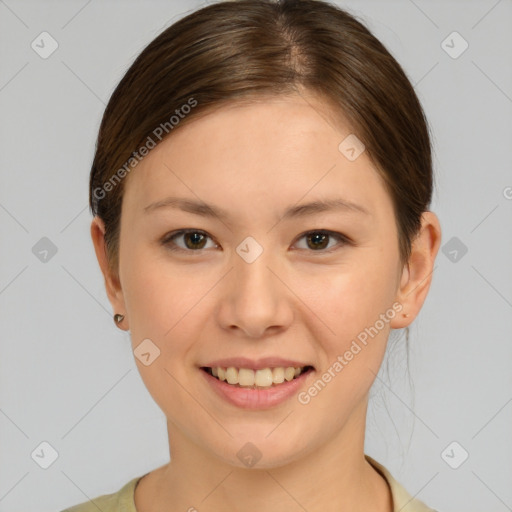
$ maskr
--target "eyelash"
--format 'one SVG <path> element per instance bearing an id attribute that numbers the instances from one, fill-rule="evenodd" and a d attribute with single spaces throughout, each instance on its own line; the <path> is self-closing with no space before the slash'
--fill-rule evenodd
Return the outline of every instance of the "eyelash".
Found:
<path id="1" fill-rule="evenodd" d="M 207 249 L 184 249 L 178 246 L 174 243 L 174 239 L 186 234 L 195 233 L 204 235 L 214 241 L 206 232 L 196 229 L 182 229 L 168 234 L 162 239 L 161 243 L 171 251 L 189 253 L 200 253 Z M 340 242 L 335 246 L 329 249 L 324 249 L 312 250 L 304 249 L 309 252 L 314 253 L 318 253 L 329 254 L 337 250 L 346 245 L 351 245 L 353 242 L 343 234 L 328 230 L 312 230 L 301 234 L 297 240 L 300 240 L 305 237 L 312 234 L 320 234 L 335 238 Z"/>

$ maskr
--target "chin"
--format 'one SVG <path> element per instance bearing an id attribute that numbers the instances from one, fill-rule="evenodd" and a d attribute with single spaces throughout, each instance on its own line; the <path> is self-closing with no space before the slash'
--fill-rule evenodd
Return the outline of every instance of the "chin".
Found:
<path id="1" fill-rule="evenodd" d="M 304 435 L 295 437 L 287 435 L 286 431 L 278 432 L 279 426 L 276 430 L 277 423 L 274 423 L 270 429 L 262 426 L 260 429 L 252 428 L 252 436 L 247 432 L 237 435 L 227 428 L 233 434 L 233 438 L 227 439 L 213 450 L 218 457 L 231 466 L 248 469 L 268 469 L 281 467 L 291 463 L 302 457 L 307 449 L 300 441 L 305 439 Z"/>

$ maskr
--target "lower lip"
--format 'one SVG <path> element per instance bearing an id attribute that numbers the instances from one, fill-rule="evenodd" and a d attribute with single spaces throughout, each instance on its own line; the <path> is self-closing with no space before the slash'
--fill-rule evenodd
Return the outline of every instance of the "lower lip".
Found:
<path id="1" fill-rule="evenodd" d="M 201 368 L 199 371 L 203 374 L 207 381 L 218 395 L 233 405 L 241 408 L 254 410 L 265 409 L 281 404 L 298 392 L 299 388 L 303 385 L 305 381 L 314 371 L 310 370 L 290 381 L 286 381 L 280 384 L 266 388 L 255 389 L 247 387 L 247 388 L 231 385 L 212 376 Z"/>

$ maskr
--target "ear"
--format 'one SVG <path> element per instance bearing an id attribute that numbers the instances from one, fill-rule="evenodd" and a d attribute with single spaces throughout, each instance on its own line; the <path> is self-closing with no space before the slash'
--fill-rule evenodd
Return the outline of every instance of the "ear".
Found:
<path id="1" fill-rule="evenodd" d="M 91 235 L 97 259 L 104 277 L 106 292 L 113 309 L 114 313 L 126 314 L 126 309 L 123 295 L 118 275 L 114 275 L 110 269 L 107 254 L 105 238 L 105 228 L 103 220 L 99 217 L 95 216 L 92 221 L 91 226 Z M 128 322 L 127 317 L 117 326 L 128 331 L 126 327 Z"/>
<path id="2" fill-rule="evenodd" d="M 408 326 L 418 314 L 424 302 L 431 284 L 435 259 L 441 243 L 441 228 L 438 218 L 432 211 L 423 212 L 420 231 L 412 243 L 411 254 L 408 262 L 403 268 L 399 287 L 395 300 L 402 304 L 403 309 L 390 323 L 391 328 L 400 329 Z M 402 315 L 408 313 L 408 318 Z"/>

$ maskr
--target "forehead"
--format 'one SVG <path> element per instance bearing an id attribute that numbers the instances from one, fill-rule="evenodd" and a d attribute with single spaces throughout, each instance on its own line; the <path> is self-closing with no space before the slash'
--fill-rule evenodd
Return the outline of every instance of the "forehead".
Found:
<path id="1" fill-rule="evenodd" d="M 174 196 L 176 192 L 208 202 L 255 205 L 297 202 L 306 194 L 310 200 L 315 195 L 338 191 L 348 199 L 371 205 L 384 190 L 382 180 L 365 152 L 351 162 L 340 149 L 340 143 L 354 134 L 344 118 L 334 113 L 331 105 L 313 96 L 294 95 L 262 98 L 228 104 L 195 119 L 179 128 L 149 153 L 130 174 L 131 185 L 125 188 L 126 201 L 134 202 L 140 210 L 150 202 L 163 198 L 166 192 Z"/>

